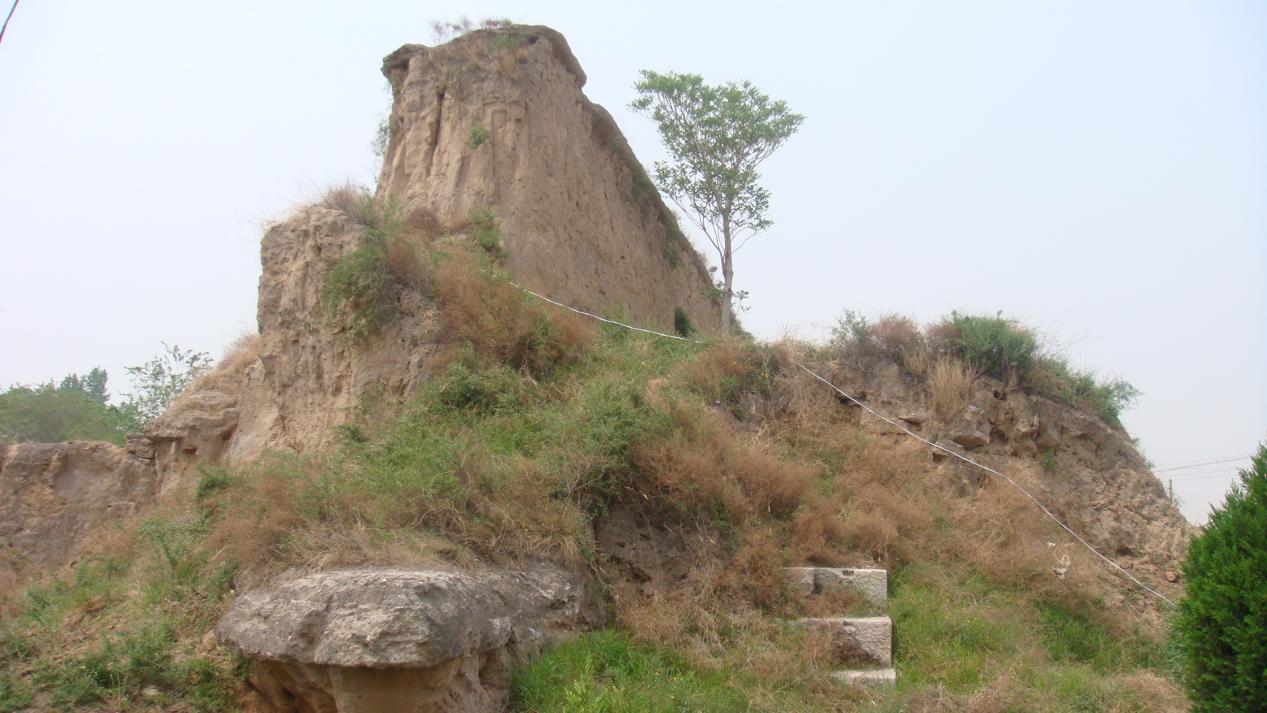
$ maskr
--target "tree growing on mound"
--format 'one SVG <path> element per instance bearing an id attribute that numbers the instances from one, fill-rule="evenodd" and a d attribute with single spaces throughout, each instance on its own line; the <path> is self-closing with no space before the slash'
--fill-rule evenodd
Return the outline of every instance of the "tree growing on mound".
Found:
<path id="1" fill-rule="evenodd" d="M 723 277 L 720 287 L 723 332 L 729 332 L 733 297 L 733 256 L 749 239 L 772 225 L 767 215 L 770 193 L 758 183 L 757 167 L 798 130 L 805 117 L 790 111 L 785 101 L 774 101 L 747 81 L 710 86 L 698 75 L 669 73 L 664 75 L 645 69 L 635 88 L 640 95 L 630 105 L 633 110 L 655 120 L 663 143 L 675 162 L 655 162 L 656 182 L 703 232 L 718 253 Z"/>
<path id="2" fill-rule="evenodd" d="M 1226 497 L 1223 506 L 1214 511 L 1204 532 L 1191 543 L 1184 567 L 1187 593 L 1181 605 L 1177 626 L 1185 657 L 1187 684 L 1196 713 L 1220 711 L 1267 711 L 1267 443 L 1260 446 L 1251 466 L 1241 471 L 1240 480 Z"/>

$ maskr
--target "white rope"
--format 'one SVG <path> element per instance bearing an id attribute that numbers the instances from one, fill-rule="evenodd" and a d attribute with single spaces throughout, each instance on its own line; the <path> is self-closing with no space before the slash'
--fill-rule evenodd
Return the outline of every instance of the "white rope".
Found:
<path id="1" fill-rule="evenodd" d="M 1102 554 L 1057 517 L 1024 487 L 1000 471 L 973 460 L 946 447 L 922 437 L 898 422 L 882 415 L 793 359 L 795 364 L 816 379 L 828 385 L 839 394 L 875 417 L 899 429 L 908 435 L 934 448 L 1002 479 L 1009 483 L 1039 507 L 1044 514 L 1072 536 L 1088 550 L 1120 572 L 1137 585 L 1173 607 L 1174 602 L 1148 586 L 1108 557 Z"/>
<path id="2" fill-rule="evenodd" d="M 513 282 L 508 280 L 509 284 L 527 293 L 554 305 L 567 309 L 571 311 L 603 322 L 636 331 L 677 340 L 700 344 L 704 344 L 706 342 L 679 335 L 672 335 L 630 325 L 593 314 L 556 301 Z"/>
<path id="3" fill-rule="evenodd" d="M 915 433 L 901 423 L 879 413 L 794 359 L 793 363 L 814 378 L 824 383 L 840 395 L 873 416 L 897 428 L 907 435 L 937 450 L 941 451 L 1006 481 L 1030 500 L 1049 518 L 1067 532 L 1084 547 L 1141 588 L 1173 607 L 1174 602 L 1159 592 L 1145 584 L 1128 571 L 1100 552 L 1057 517 L 1024 487 L 1003 473 Z M 630 325 L 598 316 L 556 301 L 509 281 L 511 285 L 546 302 L 603 322 L 640 332 L 662 337 L 699 344 L 706 342 L 677 335 L 672 335 Z"/>

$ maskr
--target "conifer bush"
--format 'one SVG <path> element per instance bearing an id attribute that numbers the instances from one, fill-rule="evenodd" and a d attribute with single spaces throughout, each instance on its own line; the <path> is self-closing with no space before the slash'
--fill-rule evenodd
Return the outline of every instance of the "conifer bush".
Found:
<path id="1" fill-rule="evenodd" d="M 1185 681 L 1196 713 L 1220 711 L 1267 711 L 1267 443 L 1260 446 L 1251 466 L 1241 471 L 1240 482 L 1229 492 L 1221 508 L 1215 509 L 1204 532 L 1191 543 L 1184 567 L 1187 584 L 1186 598 L 1181 603 L 1177 626 L 1185 660 Z"/>

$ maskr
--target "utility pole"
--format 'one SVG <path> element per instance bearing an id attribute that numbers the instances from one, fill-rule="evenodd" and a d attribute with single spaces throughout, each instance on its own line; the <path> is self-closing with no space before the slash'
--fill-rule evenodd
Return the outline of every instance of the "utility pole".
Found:
<path id="1" fill-rule="evenodd" d="M 1173 479 L 1168 479 L 1168 496 L 1173 505 L 1174 504 Z"/>

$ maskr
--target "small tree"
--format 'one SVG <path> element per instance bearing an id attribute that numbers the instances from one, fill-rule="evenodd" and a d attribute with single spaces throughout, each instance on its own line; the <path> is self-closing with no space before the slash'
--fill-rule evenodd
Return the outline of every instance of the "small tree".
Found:
<path id="1" fill-rule="evenodd" d="M 707 85 L 699 75 L 653 72 L 645 69 L 635 87 L 640 96 L 631 103 L 631 109 L 654 120 L 673 163 L 655 162 L 655 182 L 704 233 L 717 252 L 723 277 L 720 287 L 722 306 L 722 331 L 731 330 L 734 255 L 747 241 L 773 224 L 767 216 L 770 192 L 759 185 L 757 167 L 798 130 L 805 117 L 790 111 L 784 101 L 773 101 L 749 82 Z"/>
<path id="2" fill-rule="evenodd" d="M 1184 654 L 1187 686 L 1197 713 L 1220 711 L 1267 711 L 1267 445 L 1261 445 L 1250 467 L 1241 471 L 1240 480 L 1228 494 L 1222 507 L 1214 510 L 1203 533 L 1191 542 L 1185 564 L 1186 596 L 1181 603 L 1177 626 Z"/>
<path id="3" fill-rule="evenodd" d="M 127 371 L 137 391 L 128 395 L 120 410 L 129 418 L 132 430 L 140 430 L 169 406 L 172 400 L 184 390 L 199 375 L 210 367 L 211 360 L 206 353 L 180 349 L 178 345 L 163 344 L 163 352 L 143 365 L 127 367 Z"/>

